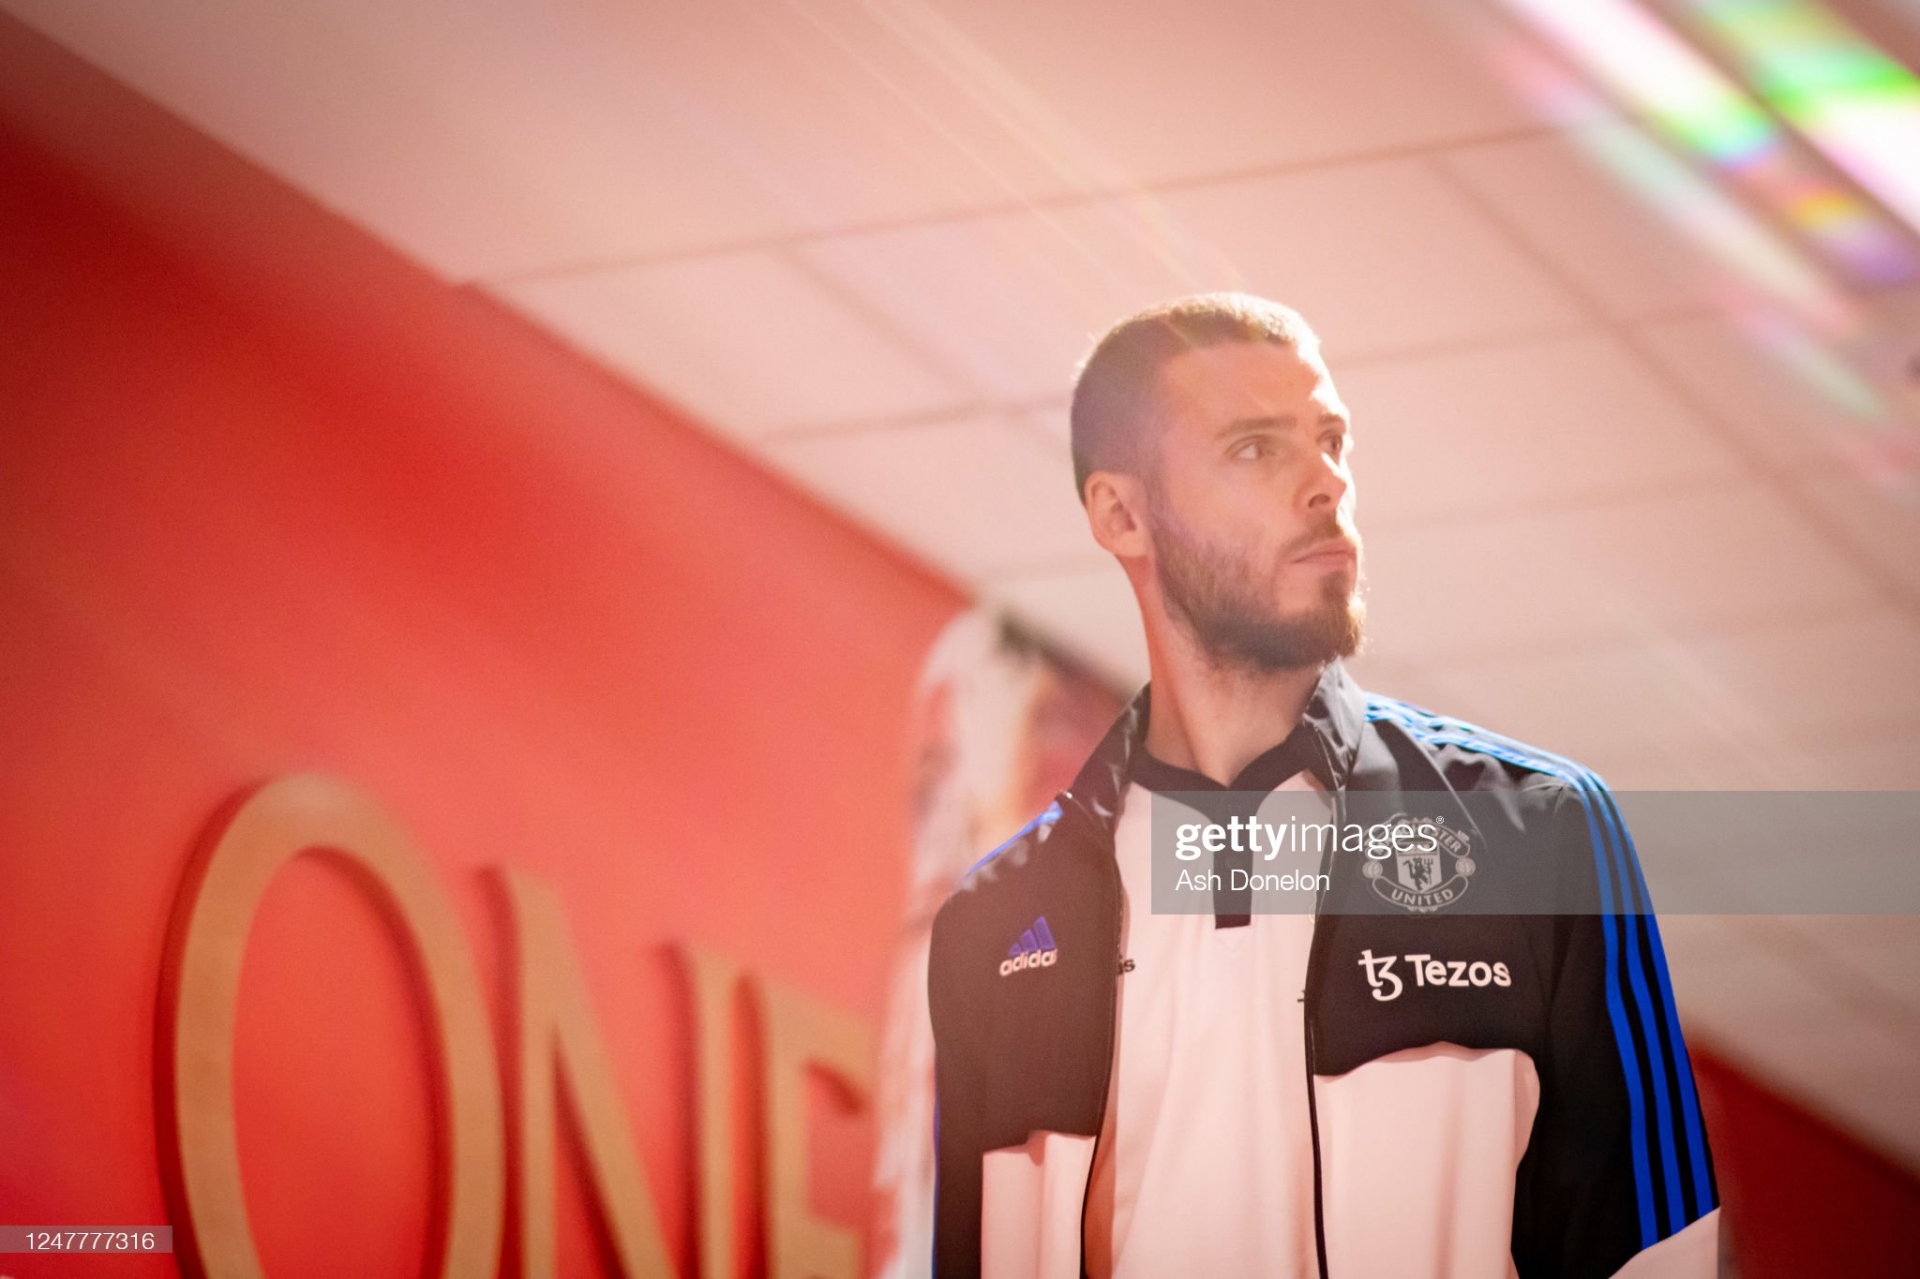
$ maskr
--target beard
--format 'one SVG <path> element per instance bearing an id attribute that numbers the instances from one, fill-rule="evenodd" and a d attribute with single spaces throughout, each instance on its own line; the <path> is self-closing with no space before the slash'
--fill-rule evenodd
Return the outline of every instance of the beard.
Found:
<path id="1" fill-rule="evenodd" d="M 1358 570 L 1351 586 L 1338 572 L 1322 577 L 1320 597 L 1309 606 L 1287 614 L 1271 601 L 1272 574 L 1259 572 L 1250 554 L 1213 544 L 1184 524 L 1150 487 L 1149 508 L 1155 551 L 1155 572 L 1170 614 L 1216 666 L 1263 674 L 1316 666 L 1357 653 L 1364 636 L 1365 607 L 1359 592 Z M 1331 518 L 1283 550 L 1286 559 L 1315 544 L 1343 535 L 1338 522 Z"/>

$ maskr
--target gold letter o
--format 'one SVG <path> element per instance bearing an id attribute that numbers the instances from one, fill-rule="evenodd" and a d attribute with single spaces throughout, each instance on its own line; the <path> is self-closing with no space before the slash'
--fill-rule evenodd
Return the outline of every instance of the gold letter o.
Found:
<path id="1" fill-rule="evenodd" d="M 445 1088 L 440 1105 L 448 1200 L 439 1273 L 450 1278 L 492 1273 L 497 1267 L 504 1207 L 503 1125 L 500 1086 L 486 1012 L 464 937 L 451 903 L 398 824 L 361 792 L 338 780 L 305 773 L 275 780 L 250 795 L 210 837 L 210 846 L 184 884 L 169 947 L 162 992 L 162 1042 L 169 1055 L 171 1095 L 159 1099 L 171 1112 L 173 1173 L 191 1229 L 191 1253 L 202 1273 L 222 1279 L 258 1279 L 262 1272 L 247 1218 L 234 1118 L 233 1053 L 238 994 L 248 932 L 268 883 L 285 863 L 308 849 L 324 849 L 349 860 L 379 885 L 418 956 L 428 1007 L 436 1026 Z"/>

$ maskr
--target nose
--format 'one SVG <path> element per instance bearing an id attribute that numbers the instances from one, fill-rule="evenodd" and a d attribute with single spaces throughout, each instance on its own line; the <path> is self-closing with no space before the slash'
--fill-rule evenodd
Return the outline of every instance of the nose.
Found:
<path id="1" fill-rule="evenodd" d="M 1318 515 L 1330 514 L 1339 508 L 1352 490 L 1352 478 L 1345 461 L 1321 451 L 1302 489 L 1302 498 L 1306 512 Z"/>

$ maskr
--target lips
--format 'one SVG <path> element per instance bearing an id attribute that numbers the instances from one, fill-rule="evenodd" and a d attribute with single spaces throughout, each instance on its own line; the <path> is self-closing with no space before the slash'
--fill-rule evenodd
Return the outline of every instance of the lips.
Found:
<path id="1" fill-rule="evenodd" d="M 1357 547 L 1345 539 L 1333 539 L 1315 544 L 1293 559 L 1295 564 L 1330 566 L 1342 563 L 1357 564 Z"/>

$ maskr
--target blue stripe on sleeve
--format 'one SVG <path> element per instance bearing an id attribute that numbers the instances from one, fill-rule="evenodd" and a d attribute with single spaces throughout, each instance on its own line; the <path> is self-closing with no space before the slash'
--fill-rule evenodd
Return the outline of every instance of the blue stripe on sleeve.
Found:
<path id="1" fill-rule="evenodd" d="M 1653 959 L 1658 992 L 1673 1056 L 1679 1065 L 1676 1074 L 1680 1096 L 1680 1109 L 1686 1133 L 1694 1193 L 1694 1211 L 1691 1220 L 1704 1216 L 1717 1206 L 1709 1175 L 1702 1119 L 1688 1053 L 1677 1019 L 1677 1002 L 1674 998 L 1663 946 L 1651 910 L 1651 902 L 1633 842 L 1611 794 L 1602 789 L 1601 794 L 1611 819 L 1624 842 L 1645 927 L 1647 947 Z"/>
<path id="2" fill-rule="evenodd" d="M 1717 1207 L 1711 1183 L 1700 1108 L 1661 941 L 1635 847 L 1609 791 L 1596 774 L 1573 762 L 1468 724 L 1387 698 L 1369 698 L 1369 718 L 1393 720 L 1422 738 L 1479 751 L 1554 775 L 1577 786 L 1592 825 L 1592 806 L 1597 803 L 1606 826 L 1611 861 L 1619 868 L 1621 900 L 1628 914 L 1630 975 L 1636 982 L 1636 1002 L 1647 1030 L 1655 1036 L 1657 1069 L 1650 1071 L 1657 1087 L 1668 1204 L 1673 1232 Z M 1673 1066 L 1693 1188 L 1693 1215 L 1686 1215 L 1675 1173 L 1677 1162 L 1665 1067 Z M 1653 982 L 1649 989 L 1639 948 L 1642 941 L 1653 965 Z M 1618 991 L 1610 938 L 1609 995 Z M 1611 910 L 1611 898 L 1603 869 L 1603 907 Z M 1658 1021 L 1648 1015 L 1647 1000 L 1659 1005 Z M 1649 1197 L 1642 1195 L 1643 1207 L 1650 1207 Z M 1643 1234 L 1649 1218 L 1643 1214 Z"/>
<path id="3" fill-rule="evenodd" d="M 1647 1146 L 1646 1101 L 1641 1089 L 1641 1047 L 1625 1007 L 1619 979 L 1623 927 L 1632 927 L 1632 917 L 1621 918 L 1615 911 L 1614 841 L 1604 834 L 1595 800 L 1597 779 L 1579 766 L 1511 741 L 1504 741 L 1462 721 L 1452 720 L 1378 698 L 1369 700 L 1369 718 L 1392 720 L 1430 744 L 1455 745 L 1553 775 L 1573 786 L 1587 819 L 1601 895 L 1601 916 L 1605 953 L 1605 996 L 1628 1095 L 1632 1162 L 1643 1249 L 1662 1239 L 1654 1204 L 1650 1160 Z M 1676 1163 L 1671 1147 L 1671 1120 L 1664 1126 L 1663 1170 L 1673 1170 Z M 1663 1070 L 1648 1070 L 1658 1086 L 1661 1109 L 1666 1107 Z M 1644 976 L 1639 982 L 1643 1026 L 1653 1024 L 1645 1009 Z M 1628 955 L 1638 963 L 1628 937 Z M 1681 1225 L 1675 1212 L 1674 1231 Z M 1677 1182 L 1670 1172 L 1669 1185 Z"/>

